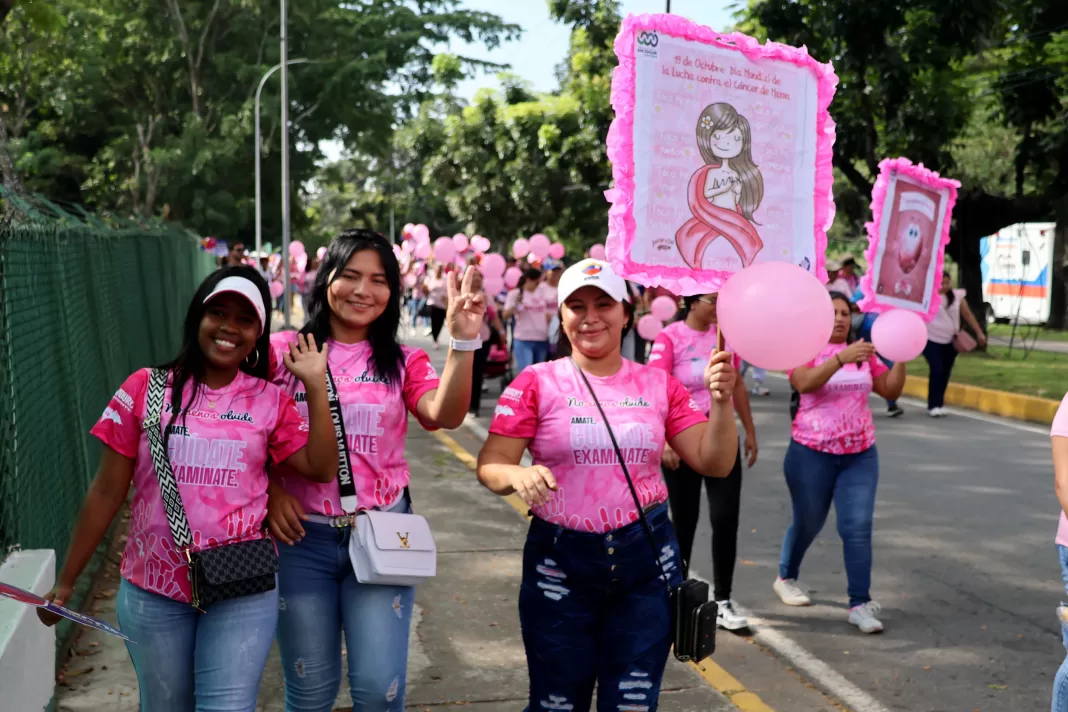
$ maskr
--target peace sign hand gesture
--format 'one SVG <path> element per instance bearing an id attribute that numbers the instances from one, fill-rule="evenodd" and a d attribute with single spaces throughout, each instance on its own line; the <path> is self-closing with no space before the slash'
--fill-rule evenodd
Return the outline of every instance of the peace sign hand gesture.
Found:
<path id="1" fill-rule="evenodd" d="M 461 341 L 474 340 L 478 337 L 486 311 L 485 297 L 481 291 L 475 292 L 472 287 L 476 268 L 470 265 L 465 271 L 462 281 L 459 285 L 456 272 L 449 273 L 447 284 L 448 303 L 446 317 L 446 322 L 451 338 Z"/>

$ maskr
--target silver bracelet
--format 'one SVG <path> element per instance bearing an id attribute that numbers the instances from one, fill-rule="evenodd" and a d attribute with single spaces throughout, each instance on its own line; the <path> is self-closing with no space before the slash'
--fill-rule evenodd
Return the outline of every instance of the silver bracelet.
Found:
<path id="1" fill-rule="evenodd" d="M 480 350 L 483 346 L 483 342 L 481 338 L 476 338 L 472 340 L 459 340 L 450 337 L 450 348 L 455 351 L 462 352 L 471 352 Z"/>

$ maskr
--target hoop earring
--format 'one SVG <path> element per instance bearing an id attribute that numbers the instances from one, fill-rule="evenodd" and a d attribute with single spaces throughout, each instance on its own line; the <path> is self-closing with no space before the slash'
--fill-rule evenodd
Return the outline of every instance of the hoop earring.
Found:
<path id="1" fill-rule="evenodd" d="M 248 364 L 249 368 L 255 368 L 258 364 L 259 354 L 258 349 L 254 349 L 251 355 L 255 354 L 255 359 L 252 363 Z M 246 363 L 248 363 L 248 357 L 246 357 Z"/>

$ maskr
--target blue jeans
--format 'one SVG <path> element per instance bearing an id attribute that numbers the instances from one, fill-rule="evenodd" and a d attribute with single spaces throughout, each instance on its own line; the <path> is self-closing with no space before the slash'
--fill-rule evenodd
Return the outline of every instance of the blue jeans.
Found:
<path id="1" fill-rule="evenodd" d="M 838 531 L 843 543 L 843 551 L 848 584 L 849 606 L 854 607 L 870 601 L 870 584 L 872 564 L 872 526 L 878 476 L 878 458 L 876 445 L 856 454 L 836 455 L 819 452 L 791 440 L 784 461 L 784 473 L 792 501 L 793 520 L 784 537 L 780 560 L 780 578 L 796 580 L 805 553 L 823 527 L 833 500 L 835 505 Z"/>
<path id="2" fill-rule="evenodd" d="M 1051 712 L 1068 712 L 1068 654 L 1055 675 L 1052 697 Z M 1068 547 L 1057 545 L 1058 554 L 1062 576 L 1066 591 L 1068 594 Z M 1068 623 L 1058 617 L 1061 625 L 1063 645 L 1068 653 Z"/>
<path id="3" fill-rule="evenodd" d="M 944 395 L 949 383 L 951 372 L 957 356 L 957 351 L 953 344 L 940 344 L 928 340 L 923 355 L 929 366 L 928 409 L 944 407 Z"/>
<path id="4" fill-rule="evenodd" d="M 548 341 L 541 341 L 513 340 L 513 351 L 516 363 L 517 373 L 521 373 L 528 366 L 546 361 L 548 357 Z"/>
<path id="5" fill-rule="evenodd" d="M 217 602 L 201 613 L 191 606 L 142 589 L 123 579 L 118 592 L 117 613 L 120 629 L 133 640 L 127 646 L 137 676 L 142 712 L 254 712 L 263 671 L 274 638 L 278 617 L 278 590 Z"/>
<path id="6" fill-rule="evenodd" d="M 648 517 L 657 545 L 655 553 L 639 521 L 605 534 L 577 532 L 533 518 L 524 550 L 519 612 L 530 680 L 528 710 L 566 710 L 584 712 L 590 709 L 595 683 L 598 689 L 598 710 L 647 710 L 655 712 L 662 678 L 671 645 L 670 606 L 661 566 L 673 587 L 681 582 L 681 560 L 665 502 L 649 510 Z"/>
<path id="7" fill-rule="evenodd" d="M 287 712 L 331 712 L 339 690 L 342 672 L 341 637 L 344 630 L 347 653 L 348 681 L 355 710 L 366 712 L 402 712 L 405 702 L 409 632 L 415 588 L 362 584 L 357 581 L 347 552 L 351 529 L 336 529 L 327 524 L 304 522 L 305 538 L 293 546 L 280 545 L 278 638 L 285 679 Z M 409 511 L 407 499 L 403 497 L 392 511 Z"/>

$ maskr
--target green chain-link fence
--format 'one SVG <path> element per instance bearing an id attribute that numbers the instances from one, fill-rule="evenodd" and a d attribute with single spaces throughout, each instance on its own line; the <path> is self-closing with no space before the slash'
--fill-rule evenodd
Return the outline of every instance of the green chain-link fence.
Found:
<path id="1" fill-rule="evenodd" d="M 79 508 L 95 470 L 100 447 L 88 433 L 117 387 L 135 369 L 169 359 L 176 351 L 189 298 L 214 265 L 214 259 L 199 250 L 197 237 L 165 226 L 101 220 L 84 214 L 76 217 L 39 198 L 30 203 L 1 193 L 7 204 L 6 217 L 0 219 L 0 559 L 9 548 L 53 548 L 62 559 Z"/>

